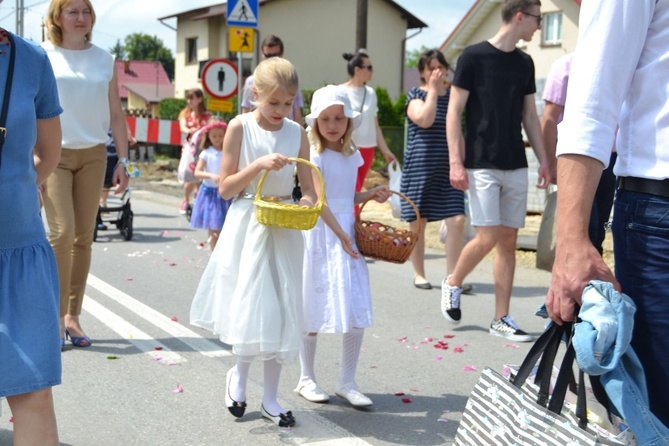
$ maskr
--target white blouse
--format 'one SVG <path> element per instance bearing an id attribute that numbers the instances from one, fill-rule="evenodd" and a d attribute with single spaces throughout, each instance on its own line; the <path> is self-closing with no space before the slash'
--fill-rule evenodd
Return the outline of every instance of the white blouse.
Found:
<path id="1" fill-rule="evenodd" d="M 109 87 L 114 71 L 114 57 L 108 52 L 94 45 L 84 50 L 70 50 L 55 46 L 51 42 L 47 41 L 42 44 L 51 62 L 58 88 L 60 102 L 64 111 L 60 118 L 62 130 L 62 147 L 70 149 L 82 149 L 105 143 L 108 139 L 108 133 L 110 126 Z"/>

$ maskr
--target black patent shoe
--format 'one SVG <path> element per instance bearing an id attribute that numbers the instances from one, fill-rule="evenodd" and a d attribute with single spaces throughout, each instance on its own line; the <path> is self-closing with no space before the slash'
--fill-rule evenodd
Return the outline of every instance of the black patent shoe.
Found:
<path id="1" fill-rule="evenodd" d="M 269 414 L 264 407 L 264 405 L 261 405 L 261 414 L 263 417 L 268 419 L 278 426 L 281 427 L 291 427 L 295 425 L 296 421 L 293 416 L 291 411 L 287 411 L 286 413 L 280 413 L 276 415 Z"/>
<path id="2" fill-rule="evenodd" d="M 240 402 L 233 400 L 229 393 L 230 381 L 234 367 L 227 372 L 226 379 L 226 385 L 225 402 L 228 409 L 231 414 L 236 418 L 240 418 L 244 415 L 246 407 L 246 402 Z"/>

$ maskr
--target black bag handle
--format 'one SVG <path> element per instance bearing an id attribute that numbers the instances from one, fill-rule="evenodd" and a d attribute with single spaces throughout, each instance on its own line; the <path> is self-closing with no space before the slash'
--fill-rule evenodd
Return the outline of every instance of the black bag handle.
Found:
<path id="1" fill-rule="evenodd" d="M 9 40 L 10 48 L 10 55 L 8 71 L 3 101 L 2 109 L 0 113 L 0 168 L 2 163 L 2 151 L 7 133 L 6 124 L 13 79 L 15 59 L 15 44 L 11 33 L 7 32 L 7 36 Z"/>
<path id="2" fill-rule="evenodd" d="M 567 335 L 567 350 L 560 366 L 557 380 L 548 404 L 548 410 L 557 414 L 561 413 L 568 388 L 573 387 L 574 378 L 573 365 L 575 358 L 575 351 L 571 342 L 572 323 L 565 323 L 562 327 L 552 322 L 531 348 L 515 376 L 510 379 L 511 383 L 520 389 L 527 379 L 532 370 L 541 356 L 541 360 L 535 381 L 540 387 L 537 403 L 546 407 L 553 366 L 558 348 L 566 332 Z M 576 415 L 579 420 L 579 427 L 584 430 L 587 425 L 587 413 L 585 389 L 583 372 L 579 370 L 579 381 L 576 389 L 577 393 L 577 400 Z"/>

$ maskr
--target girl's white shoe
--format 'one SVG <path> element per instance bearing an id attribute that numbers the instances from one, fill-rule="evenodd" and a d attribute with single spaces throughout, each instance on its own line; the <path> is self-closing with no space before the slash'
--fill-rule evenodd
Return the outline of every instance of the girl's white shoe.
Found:
<path id="1" fill-rule="evenodd" d="M 294 389 L 294 391 L 310 402 L 319 403 L 323 403 L 328 402 L 330 398 L 329 394 L 320 387 L 317 383 L 312 380 L 307 380 L 298 384 L 297 388 Z"/>
<path id="2" fill-rule="evenodd" d="M 341 397 L 347 400 L 352 406 L 357 407 L 367 407 L 373 404 L 372 400 L 360 392 L 356 389 L 349 389 L 345 386 L 342 386 L 335 391 L 336 395 Z"/>

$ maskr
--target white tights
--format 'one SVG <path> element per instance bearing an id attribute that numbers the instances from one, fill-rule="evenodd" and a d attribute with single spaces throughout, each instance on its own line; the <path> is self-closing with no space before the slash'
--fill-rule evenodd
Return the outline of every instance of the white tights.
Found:
<path id="1" fill-rule="evenodd" d="M 276 361 L 276 358 L 263 360 L 264 372 L 264 381 L 263 383 L 264 391 L 262 403 L 266 410 L 271 414 L 285 413 L 286 411 L 279 403 L 277 398 L 279 381 L 282 368 L 282 364 Z M 238 356 L 236 366 L 231 378 L 230 389 L 229 389 L 231 397 L 236 401 L 246 401 L 246 394 L 249 371 L 254 356 Z"/>
<path id="2" fill-rule="evenodd" d="M 350 332 L 344 334 L 342 344 L 342 356 L 340 380 L 340 385 L 349 389 L 353 389 L 357 390 L 357 386 L 355 382 L 355 375 L 360 354 L 364 333 L 364 329 L 358 328 L 352 328 Z M 310 380 L 316 382 L 315 371 L 315 357 L 317 342 L 317 337 L 314 333 L 304 337 L 300 352 L 301 375 L 300 380 L 300 384 Z"/>

